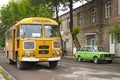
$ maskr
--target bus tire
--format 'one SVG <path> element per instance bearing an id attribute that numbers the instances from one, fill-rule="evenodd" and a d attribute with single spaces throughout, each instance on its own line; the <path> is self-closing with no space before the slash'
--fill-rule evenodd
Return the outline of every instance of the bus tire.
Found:
<path id="1" fill-rule="evenodd" d="M 14 64 L 15 62 L 13 60 L 9 59 L 8 62 L 10 64 Z"/>
<path id="2" fill-rule="evenodd" d="M 16 61 L 17 67 L 20 71 L 21 70 L 24 68 L 24 63 L 21 61 L 19 61 L 19 56 L 17 56 L 17 63 Z"/>
<path id="3" fill-rule="evenodd" d="M 5 54 L 6 58 L 8 58 L 8 50 Z"/>
<path id="4" fill-rule="evenodd" d="M 57 65 L 58 61 L 49 61 L 49 64 L 50 68 L 55 68 Z"/>

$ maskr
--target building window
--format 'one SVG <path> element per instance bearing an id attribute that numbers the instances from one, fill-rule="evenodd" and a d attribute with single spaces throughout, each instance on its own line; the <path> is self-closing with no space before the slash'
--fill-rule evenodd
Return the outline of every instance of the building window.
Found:
<path id="1" fill-rule="evenodd" d="M 96 39 L 94 38 L 87 38 L 87 45 L 96 45 Z"/>
<path id="2" fill-rule="evenodd" d="M 120 43 L 120 34 L 118 34 L 117 37 L 117 42 Z"/>
<path id="3" fill-rule="evenodd" d="M 108 1 L 105 5 L 105 18 L 110 18 L 112 13 L 112 9 L 111 11 L 112 8 L 111 1 Z"/>
<path id="4" fill-rule="evenodd" d="M 93 24 L 96 20 L 96 8 L 93 8 L 91 11 L 91 21 Z"/>
<path id="5" fill-rule="evenodd" d="M 69 30 L 70 24 L 70 18 L 67 18 L 67 27 Z"/>
<path id="6" fill-rule="evenodd" d="M 114 42 L 114 34 L 111 34 L 111 44 L 115 43 Z"/>
<path id="7" fill-rule="evenodd" d="M 120 15 L 120 0 L 118 0 L 118 15 Z"/>
<path id="8" fill-rule="evenodd" d="M 62 31 L 62 24 L 60 24 L 60 31 Z"/>
<path id="9" fill-rule="evenodd" d="M 82 13 L 78 13 L 77 16 L 77 25 L 80 26 L 82 25 Z"/>

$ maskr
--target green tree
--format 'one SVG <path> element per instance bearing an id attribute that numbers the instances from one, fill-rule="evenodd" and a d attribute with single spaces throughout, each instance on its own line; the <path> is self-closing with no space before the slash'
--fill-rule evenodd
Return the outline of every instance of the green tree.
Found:
<path id="1" fill-rule="evenodd" d="M 120 43 L 120 24 L 115 23 L 112 27 L 111 27 L 109 32 L 114 34 L 117 42 Z"/>
<path id="2" fill-rule="evenodd" d="M 10 0 L 10 1 L 6 6 L 2 6 L 0 12 L 1 12 L 0 21 L 1 19 L 0 32 L 0 45 L 3 45 L 5 37 L 4 38 L 5 32 L 5 31 L 15 23 L 15 22 L 20 20 L 24 18 L 33 17 L 44 17 L 53 18 L 54 14 L 52 6 L 49 4 L 44 2 L 46 2 L 49 0 Z"/>

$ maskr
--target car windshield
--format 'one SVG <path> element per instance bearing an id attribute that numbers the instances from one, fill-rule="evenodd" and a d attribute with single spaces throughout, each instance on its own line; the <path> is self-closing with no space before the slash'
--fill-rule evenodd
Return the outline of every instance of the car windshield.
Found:
<path id="1" fill-rule="evenodd" d="M 94 47 L 95 52 L 96 51 L 100 51 L 100 52 L 104 51 L 104 48 L 102 47 Z"/>
<path id="2" fill-rule="evenodd" d="M 42 37 L 42 26 L 40 25 L 22 25 L 22 32 L 21 30 L 22 34 L 22 37 L 26 38 L 31 37 Z"/>
<path id="3" fill-rule="evenodd" d="M 57 26 L 46 25 L 45 27 L 44 25 L 45 37 L 51 38 L 54 37 L 59 37 L 60 36 L 59 31 L 59 27 Z"/>

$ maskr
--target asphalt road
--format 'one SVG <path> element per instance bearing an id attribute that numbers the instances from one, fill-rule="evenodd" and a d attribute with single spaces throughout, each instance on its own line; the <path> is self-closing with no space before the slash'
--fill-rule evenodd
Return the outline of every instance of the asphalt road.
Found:
<path id="1" fill-rule="evenodd" d="M 31 64 L 27 64 L 27 68 L 24 70 L 19 70 L 17 69 L 15 64 L 13 65 L 9 65 L 7 61 L 8 61 L 3 54 L 0 53 L 0 65 L 17 80 L 120 80 L 120 64 L 109 64 L 105 63 L 101 64 L 92 64 L 94 63 L 83 61 L 85 62 L 78 62 L 73 59 L 63 58 L 61 60 L 58 64 L 58 66 L 54 69 L 49 68 L 49 67 L 48 63 Z"/>

